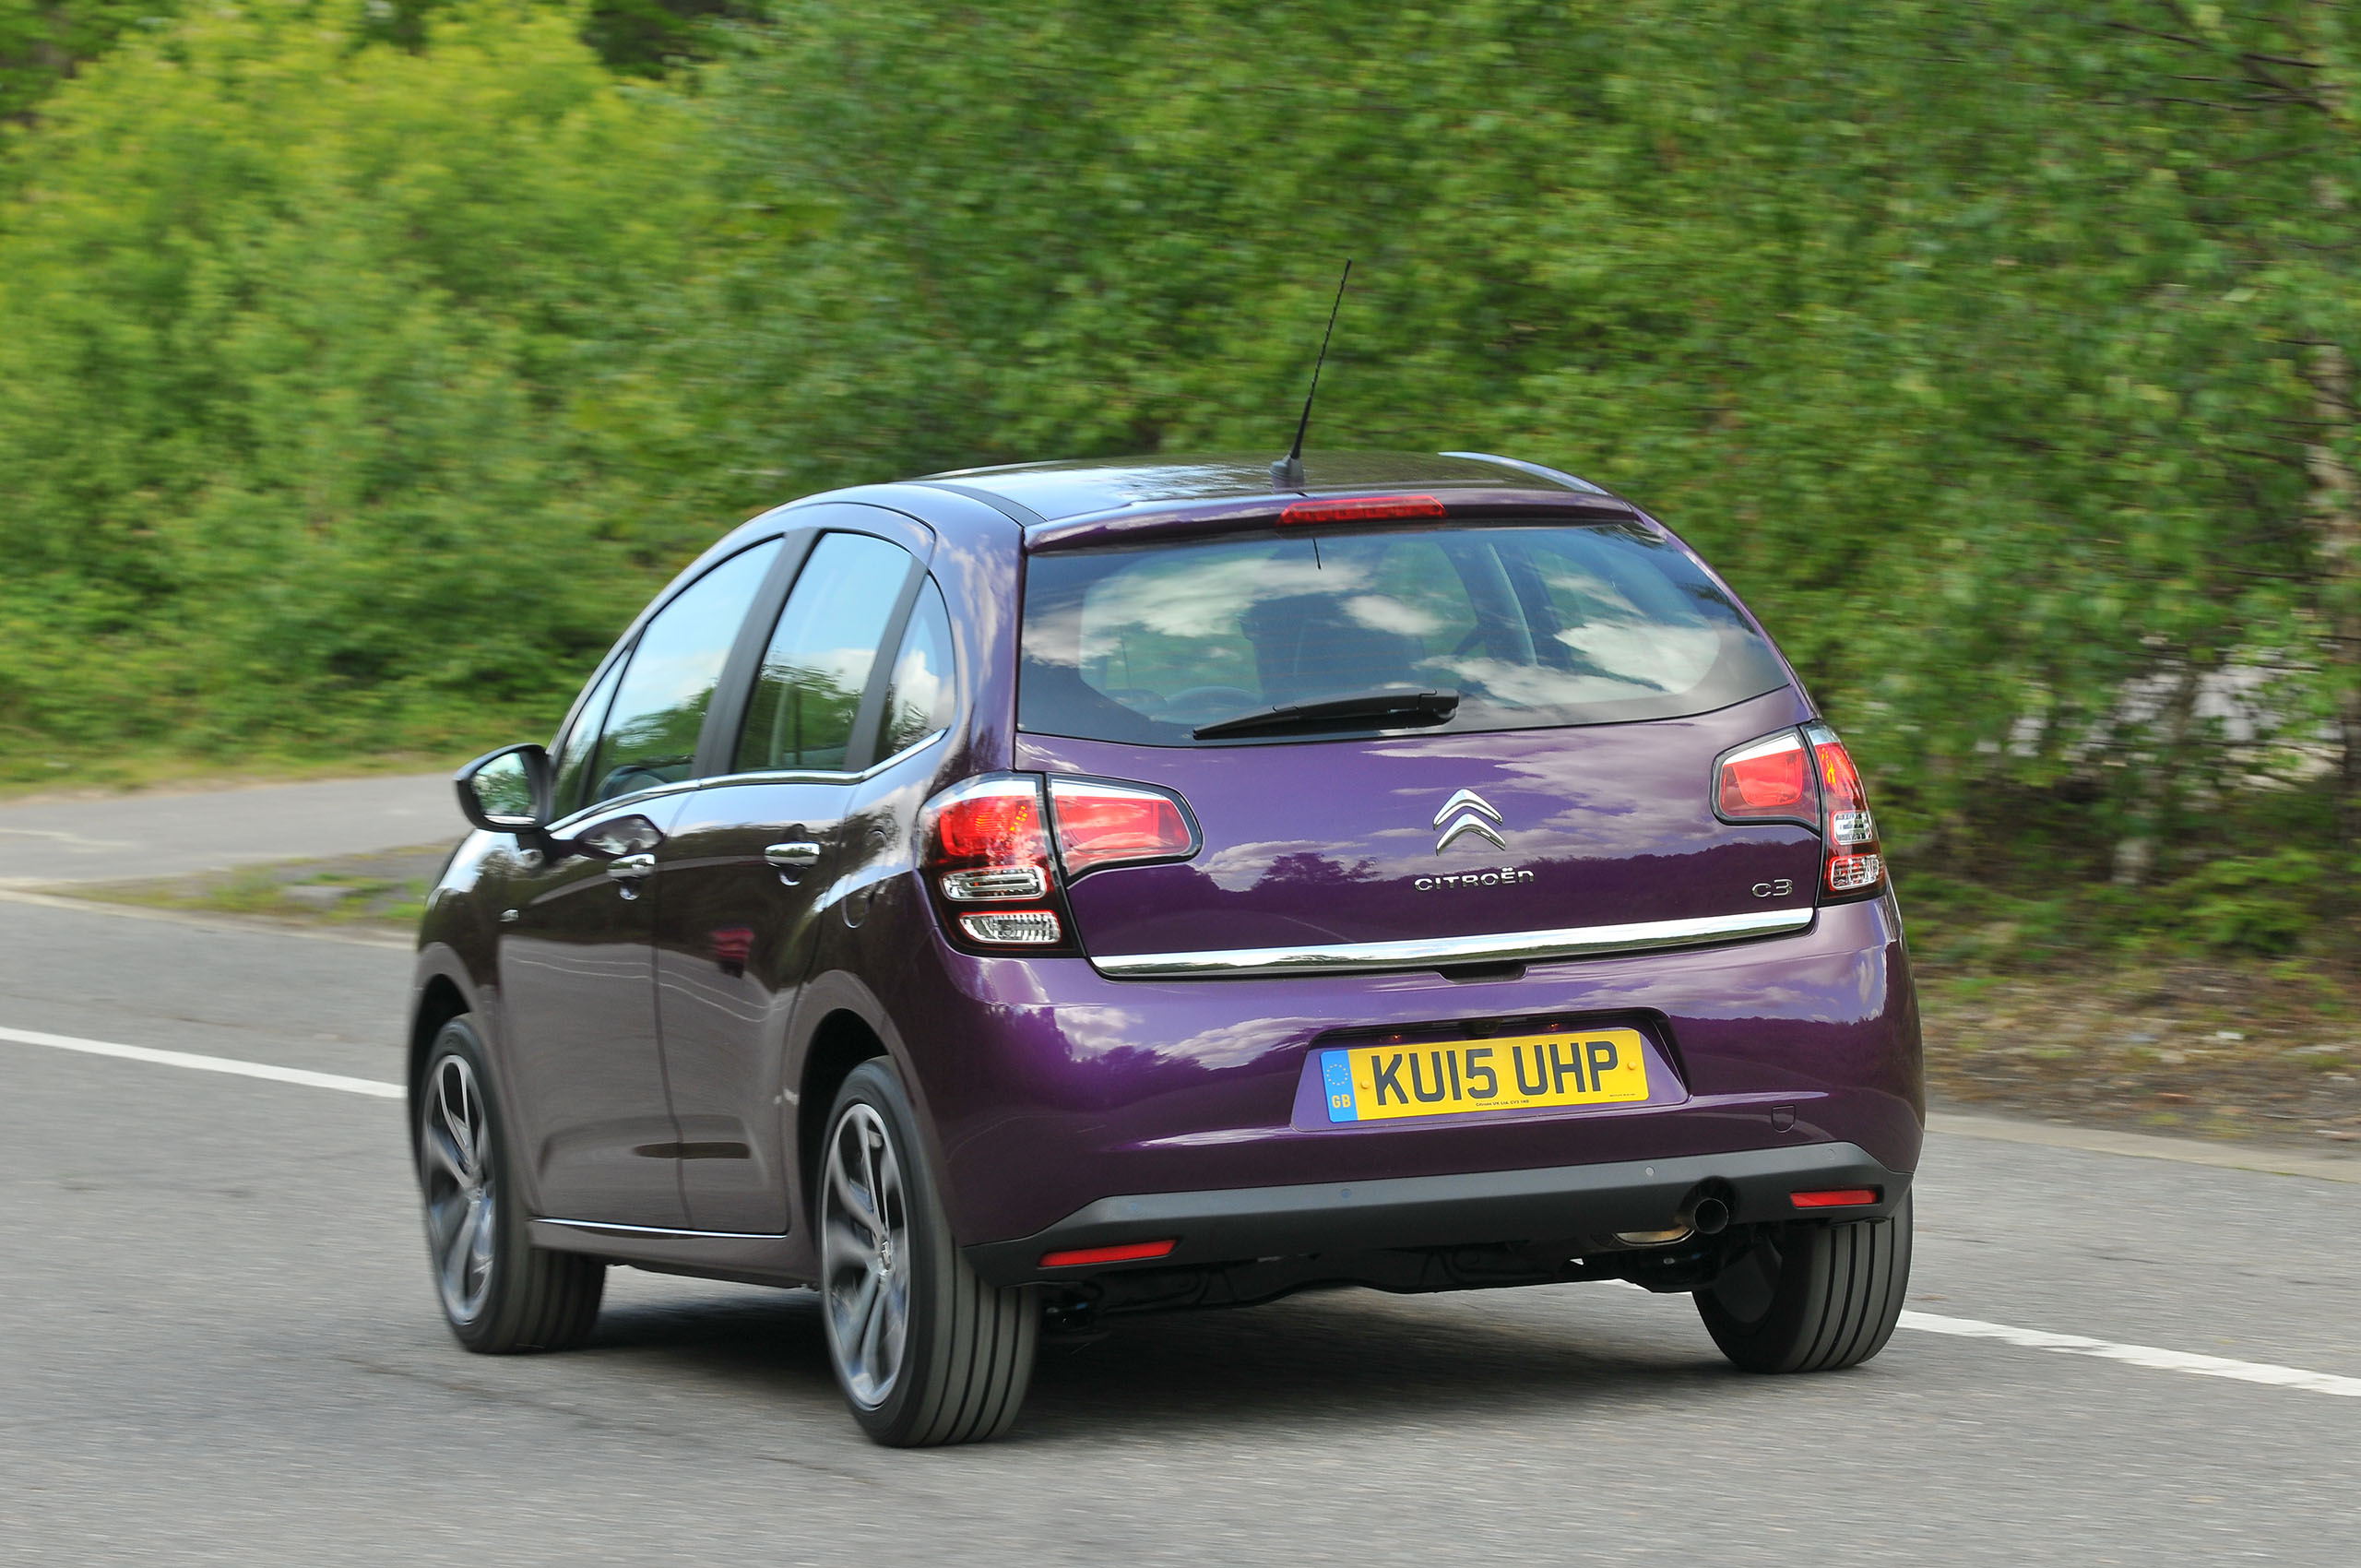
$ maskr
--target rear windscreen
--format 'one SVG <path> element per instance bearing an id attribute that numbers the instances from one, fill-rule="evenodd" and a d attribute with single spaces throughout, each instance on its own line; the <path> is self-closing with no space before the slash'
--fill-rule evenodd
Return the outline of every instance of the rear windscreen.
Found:
<path id="1" fill-rule="evenodd" d="M 1635 525 L 1370 529 L 1313 536 L 1268 534 L 1034 555 L 1027 564 L 1019 695 L 1019 727 L 1036 733 L 1164 745 L 1234 744 L 1384 729 L 1429 728 L 1444 732 L 1574 725 L 1690 716 L 1768 693 L 1786 682 L 1780 661 L 1731 600 L 1672 540 Z M 1382 693 L 1438 693 L 1458 697 L 1447 719 L 1421 726 L 1390 719 L 1197 738 L 1195 731 L 1306 704 L 1344 702 Z"/>

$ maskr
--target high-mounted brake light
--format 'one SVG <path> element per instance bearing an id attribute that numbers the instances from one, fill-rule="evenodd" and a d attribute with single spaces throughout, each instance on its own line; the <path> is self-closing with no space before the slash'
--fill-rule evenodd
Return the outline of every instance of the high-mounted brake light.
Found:
<path id="1" fill-rule="evenodd" d="M 1039 778 L 1031 775 L 998 775 L 967 779 L 930 802 L 920 817 L 926 850 L 925 875 L 950 924 L 969 942 L 987 946 L 1038 947 L 1061 944 L 1064 933 L 1058 912 L 1049 908 L 1006 909 L 1011 902 L 1040 903 L 1050 899 L 1055 885 Z"/>
<path id="2" fill-rule="evenodd" d="M 1398 494 L 1324 500 L 1309 500 L 1291 503 L 1283 509 L 1279 521 L 1283 525 L 1327 524 L 1416 517 L 1445 517 L 1448 511 L 1437 497 L 1425 494 Z"/>
<path id="3" fill-rule="evenodd" d="M 1822 892 L 1852 896 L 1874 893 L 1883 886 L 1884 870 L 1879 837 L 1857 769 L 1835 732 L 1823 724 L 1812 724 L 1803 731 L 1812 749 L 1819 781 L 1825 850 Z"/>
<path id="4" fill-rule="evenodd" d="M 1049 787 L 1059 859 L 1068 878 L 1074 878 L 1094 868 L 1131 862 L 1187 859 L 1200 845 L 1194 824 L 1179 797 L 1153 788 L 1084 778 L 1052 778 Z"/>

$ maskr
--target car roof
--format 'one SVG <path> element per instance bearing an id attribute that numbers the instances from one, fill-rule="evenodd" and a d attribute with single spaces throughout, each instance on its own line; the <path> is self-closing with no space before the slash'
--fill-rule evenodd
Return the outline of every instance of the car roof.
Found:
<path id="1" fill-rule="evenodd" d="M 1046 522 L 1148 505 L 1214 501 L 1275 494 L 1272 455 L 1221 453 L 1043 462 L 947 471 L 911 481 L 1011 503 Z M 1576 477 L 1536 465 L 1481 454 L 1370 451 L 1306 453 L 1304 491 L 1560 489 L 1597 495 L 1600 489 Z"/>

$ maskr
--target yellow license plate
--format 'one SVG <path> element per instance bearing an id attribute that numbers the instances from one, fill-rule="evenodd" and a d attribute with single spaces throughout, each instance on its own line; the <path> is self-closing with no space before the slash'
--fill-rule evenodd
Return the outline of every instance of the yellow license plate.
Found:
<path id="1" fill-rule="evenodd" d="M 1329 1049 L 1319 1052 L 1331 1123 L 1638 1101 L 1649 1097 L 1643 1037 L 1631 1028 L 1596 1028 L 1464 1041 Z"/>

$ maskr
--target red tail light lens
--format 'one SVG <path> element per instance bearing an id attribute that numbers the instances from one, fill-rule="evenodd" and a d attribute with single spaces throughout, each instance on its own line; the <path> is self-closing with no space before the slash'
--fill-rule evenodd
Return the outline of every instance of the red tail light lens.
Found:
<path id="1" fill-rule="evenodd" d="M 1437 497 L 1425 494 L 1397 494 L 1291 503 L 1282 510 L 1279 521 L 1286 526 L 1344 523 L 1404 518 L 1447 517 L 1447 510 Z"/>
<path id="2" fill-rule="evenodd" d="M 1880 841 L 1858 771 L 1833 729 L 1818 724 L 1806 727 L 1804 734 L 1811 748 L 1818 775 L 1825 849 L 1823 893 L 1854 896 L 1876 893 L 1884 885 L 1884 870 Z"/>
<path id="3" fill-rule="evenodd" d="M 1810 762 L 1798 733 L 1789 730 L 1750 743 L 1723 756 L 1717 767 L 1717 805 L 1720 815 L 1732 820 L 1789 820 L 1817 826 Z"/>
<path id="4" fill-rule="evenodd" d="M 1790 1195 L 1791 1204 L 1797 1208 L 1810 1209 L 1866 1206 L 1877 1203 L 1881 1195 L 1877 1189 L 1860 1188 L 1794 1192 Z"/>
<path id="5" fill-rule="evenodd" d="M 1059 912 L 1049 908 L 1010 909 L 1009 903 L 1044 903 L 1051 897 L 1054 881 L 1039 778 L 1026 775 L 1000 775 L 968 779 L 928 803 L 920 820 L 928 854 L 925 873 L 931 892 L 943 905 L 948 926 L 969 942 L 987 947 L 1040 947 L 1060 944 L 1065 937 Z"/>
<path id="6" fill-rule="evenodd" d="M 1030 779 L 985 781 L 986 788 L 943 803 L 935 823 L 938 851 L 948 861 L 995 863 L 1015 859 L 1038 861 L 1045 857 L 1046 846 L 1040 817 L 1038 788 Z"/>
<path id="7" fill-rule="evenodd" d="M 1076 778 L 1052 778 L 1049 788 L 1060 861 L 1070 879 L 1097 866 L 1189 858 L 1199 847 L 1198 834 L 1189 813 L 1177 796 L 1149 787 Z"/>

